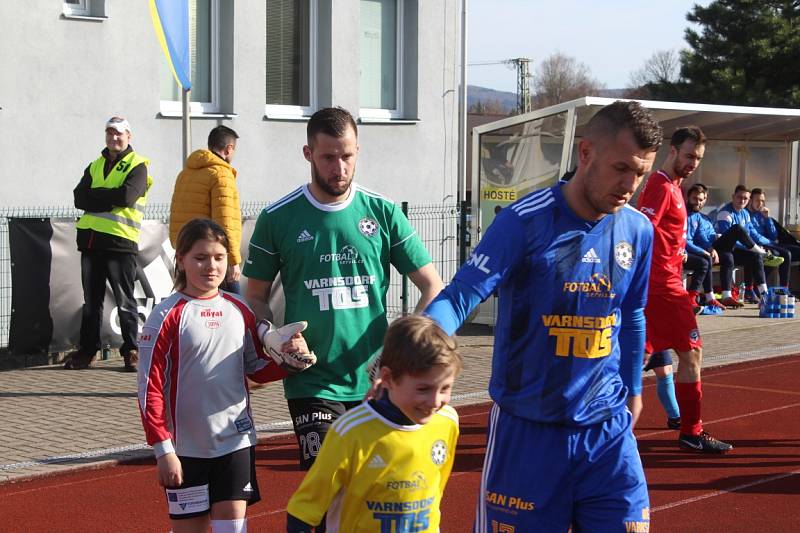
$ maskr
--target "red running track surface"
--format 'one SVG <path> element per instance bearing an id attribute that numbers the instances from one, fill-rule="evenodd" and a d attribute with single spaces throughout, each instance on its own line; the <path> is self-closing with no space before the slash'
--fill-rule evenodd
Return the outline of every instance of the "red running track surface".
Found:
<path id="1" fill-rule="evenodd" d="M 725 532 L 800 531 L 800 387 L 800 355 L 727 366 L 704 371 L 704 417 L 707 431 L 736 445 L 732 453 L 722 456 L 701 456 L 677 450 L 677 432 L 665 429 L 665 416 L 657 402 L 652 378 L 645 381 L 645 411 L 636 431 L 650 489 L 651 503 L 651 531 L 664 532 L 720 531 Z M 72 473 L 0 485 L 0 531 L 43 531 L 118 532 L 169 531 L 169 525 L 163 493 L 156 483 L 154 463 L 148 462 Z M 483 458 L 488 404 L 457 408 L 461 418 L 461 434 L 455 467 L 442 504 L 443 532 L 462 533 L 471 529 Z M 297 452 L 293 436 L 268 440 L 258 446 L 257 465 L 263 500 L 248 509 L 249 531 L 279 532 L 285 530 L 285 504 L 303 475 L 297 468 Z"/>

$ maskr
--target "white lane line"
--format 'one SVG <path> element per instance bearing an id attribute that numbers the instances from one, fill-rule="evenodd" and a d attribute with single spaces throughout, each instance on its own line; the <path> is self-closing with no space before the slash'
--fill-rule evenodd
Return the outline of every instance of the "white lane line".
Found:
<path id="1" fill-rule="evenodd" d="M 800 406 L 800 402 L 796 403 L 764 410 L 751 412 L 729 417 L 708 421 L 703 421 L 704 426 L 712 424 L 725 422 L 754 416 L 758 416 L 782 410 L 789 409 Z M 641 434 L 637 436 L 637 440 L 642 438 L 647 437 L 669 433 L 674 433 L 674 430 L 667 429 L 659 431 Z"/>
<path id="2" fill-rule="evenodd" d="M 725 489 L 686 499 L 655 507 L 650 509 L 650 513 L 661 511 L 707 499 L 739 491 L 752 487 L 779 480 L 796 475 L 800 474 L 800 469 L 781 474 L 777 474 Z"/>

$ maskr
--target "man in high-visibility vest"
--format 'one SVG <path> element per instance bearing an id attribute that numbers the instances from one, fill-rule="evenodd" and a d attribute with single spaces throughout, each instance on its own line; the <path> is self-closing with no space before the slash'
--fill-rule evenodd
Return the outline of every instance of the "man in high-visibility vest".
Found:
<path id="1" fill-rule="evenodd" d="M 81 255 L 81 267 L 84 298 L 79 346 L 70 356 L 64 368 L 76 370 L 90 367 L 101 345 L 100 333 L 103 316 L 103 306 L 107 281 L 111 287 L 116 303 L 123 341 L 120 351 L 127 371 L 136 372 L 138 362 L 137 336 L 138 332 L 138 312 L 134 292 L 139 235 L 145 209 L 147 192 L 152 183 L 147 167 L 150 161 L 134 151 L 130 145 L 131 129 L 127 119 L 114 116 L 105 125 L 106 147 L 100 156 L 85 169 L 82 179 L 74 190 L 74 202 L 76 207 L 85 211 L 77 223 L 77 245 Z"/>

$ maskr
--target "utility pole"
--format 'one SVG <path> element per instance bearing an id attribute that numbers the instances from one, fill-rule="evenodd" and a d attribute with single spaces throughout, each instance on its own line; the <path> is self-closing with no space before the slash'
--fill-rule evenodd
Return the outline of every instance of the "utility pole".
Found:
<path id="1" fill-rule="evenodd" d="M 530 72 L 530 64 L 532 60 L 528 58 L 516 58 L 507 60 L 491 61 L 485 61 L 469 63 L 469 66 L 485 66 L 502 64 L 517 70 L 517 87 L 516 91 L 517 99 L 517 109 L 520 114 L 532 111 L 530 80 L 532 76 Z"/>
<path id="2" fill-rule="evenodd" d="M 530 80 L 531 76 L 530 71 L 530 64 L 531 60 L 528 58 L 515 58 L 508 61 L 516 66 L 517 74 L 517 107 L 520 114 L 526 113 L 532 111 L 531 101 Z"/>

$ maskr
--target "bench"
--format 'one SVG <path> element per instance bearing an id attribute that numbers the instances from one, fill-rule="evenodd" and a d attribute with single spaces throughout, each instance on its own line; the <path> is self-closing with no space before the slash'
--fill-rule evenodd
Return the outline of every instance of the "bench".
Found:
<path id="1" fill-rule="evenodd" d="M 744 281 L 743 276 L 743 269 L 738 265 L 734 265 L 733 272 L 733 284 L 736 285 Z M 794 279 L 798 277 L 798 267 L 800 267 L 800 260 L 790 262 L 792 268 L 791 272 L 792 280 L 790 280 L 790 285 L 794 287 L 800 287 L 800 283 L 791 283 Z M 778 284 L 778 268 L 771 268 L 767 273 L 768 281 L 773 278 L 775 282 L 767 285 L 774 286 Z M 721 283 L 715 284 L 713 276 L 715 275 L 719 276 L 720 269 L 718 264 L 712 266 L 712 286 L 716 286 L 721 285 Z M 682 276 L 684 287 L 686 287 L 688 275 L 689 276 L 693 275 L 694 271 L 690 269 L 684 269 Z M 742 279 L 737 280 L 737 273 L 741 273 Z"/>

